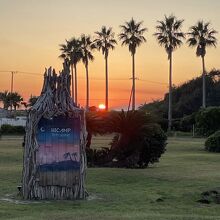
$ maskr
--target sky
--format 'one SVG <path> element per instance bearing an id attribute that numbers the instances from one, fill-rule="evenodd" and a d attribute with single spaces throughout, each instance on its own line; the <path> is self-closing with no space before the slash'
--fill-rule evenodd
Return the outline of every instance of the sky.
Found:
<path id="1" fill-rule="evenodd" d="M 185 19 L 182 30 L 185 32 L 199 20 L 209 21 L 216 30 L 220 31 L 220 17 L 219 12 L 220 4 L 220 0 L 186 0 L 182 1 L 176 0 L 135 0 L 113 0 L 109 1 L 99 0 L 86 0 L 82 1 L 74 0 L 0 0 L 0 71 L 19 71 L 39 74 L 35 75 L 20 73 L 15 74 L 14 81 L 14 91 L 18 92 L 27 100 L 31 95 L 39 95 L 41 90 L 43 77 L 39 75 L 44 73 L 44 69 L 52 66 L 57 72 L 62 69 L 62 60 L 57 57 L 60 56 L 59 45 L 74 36 L 79 37 L 82 33 L 91 35 L 91 38 L 95 36 L 94 32 L 100 30 L 103 25 L 113 28 L 116 38 L 120 32 L 119 26 L 133 17 L 136 21 L 143 21 L 143 27 L 147 27 L 148 31 L 145 34 L 147 41 L 138 48 L 136 56 L 136 75 L 139 80 L 136 81 L 136 98 L 137 106 L 144 103 L 163 98 L 168 89 L 168 72 L 169 68 L 166 51 L 159 46 L 154 36 L 156 21 L 164 19 L 164 15 L 174 14 L 179 19 Z M 124 108 L 128 105 L 131 88 L 131 56 L 127 47 L 121 47 L 119 40 L 115 50 L 110 52 L 109 59 L 109 102 L 110 108 Z M 175 51 L 173 57 L 173 84 L 178 85 L 188 80 L 201 74 L 201 59 L 195 56 L 195 48 L 188 48 L 185 43 L 183 46 Z M 95 60 L 89 64 L 90 90 L 90 105 L 97 105 L 104 102 L 105 94 L 105 65 L 103 55 L 98 51 L 94 52 Z M 220 45 L 215 48 L 209 48 L 205 59 L 206 63 L 206 68 L 209 72 L 212 68 L 220 69 Z M 81 62 L 78 66 L 79 86 L 79 102 L 83 107 L 85 104 L 86 93 L 85 86 L 85 68 Z M 7 72 L 0 72 L 0 91 L 10 90 L 10 86 L 11 74 Z M 217 37 L 219 40 L 219 33 Z"/>

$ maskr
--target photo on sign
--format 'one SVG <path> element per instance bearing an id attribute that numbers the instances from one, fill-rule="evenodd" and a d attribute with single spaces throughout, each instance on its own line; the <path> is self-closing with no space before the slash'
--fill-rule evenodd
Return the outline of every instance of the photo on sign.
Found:
<path id="1" fill-rule="evenodd" d="M 68 118 L 64 116 L 60 116 L 50 119 L 42 118 L 39 122 L 38 126 L 37 135 L 37 140 L 39 145 L 39 149 L 37 153 L 37 163 L 39 172 L 55 172 L 73 170 L 79 170 L 80 166 L 80 146 L 79 148 L 80 140 L 80 122 L 78 118 Z"/>

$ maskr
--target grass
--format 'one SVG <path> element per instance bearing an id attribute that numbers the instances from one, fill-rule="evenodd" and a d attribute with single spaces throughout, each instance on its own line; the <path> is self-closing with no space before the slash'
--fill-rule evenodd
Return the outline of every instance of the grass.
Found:
<path id="1" fill-rule="evenodd" d="M 87 180 L 86 187 L 91 196 L 85 201 L 51 201 L 33 202 L 29 204 L 17 204 L 13 202 L 0 201 L 0 219 L 5 220 L 9 219 L 28 220 L 42 219 L 55 220 L 65 219 L 90 220 L 94 219 L 99 220 L 123 220 L 127 219 L 132 220 L 144 220 L 148 219 L 155 220 L 204 220 L 208 219 L 216 220 L 220 219 L 220 205 L 214 204 L 205 205 L 196 202 L 200 197 L 201 192 L 220 186 L 220 154 L 207 153 L 203 150 L 204 140 L 200 139 L 173 137 L 168 140 L 167 152 L 162 157 L 159 163 L 155 164 L 147 169 L 139 169 L 141 170 L 129 169 L 91 168 L 87 170 Z M 0 198 L 7 198 L 16 195 L 16 187 L 19 183 L 21 178 L 22 164 L 22 155 L 21 138 L 10 138 L 0 140 Z M 99 136 L 97 142 L 101 146 L 105 144 L 106 140 L 102 139 Z M 160 197 L 163 201 L 157 202 Z M 95 146 L 96 142 L 94 139 L 93 145 Z"/>

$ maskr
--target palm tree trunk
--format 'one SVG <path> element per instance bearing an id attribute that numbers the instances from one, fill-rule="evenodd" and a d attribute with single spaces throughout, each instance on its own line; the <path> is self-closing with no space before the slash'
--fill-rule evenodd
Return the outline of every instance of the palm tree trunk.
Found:
<path id="1" fill-rule="evenodd" d="M 172 127 L 172 52 L 170 52 L 169 61 L 170 61 L 169 66 L 169 100 L 168 115 L 168 131 L 171 131 Z"/>
<path id="2" fill-rule="evenodd" d="M 78 92 L 77 89 L 78 91 L 77 84 L 77 69 L 76 64 L 74 64 L 75 76 L 75 104 L 78 105 Z"/>
<path id="3" fill-rule="evenodd" d="M 85 67 L 86 69 L 86 110 L 90 109 L 89 108 L 89 80 L 88 69 L 88 65 L 87 63 Z"/>
<path id="4" fill-rule="evenodd" d="M 203 81 L 203 91 L 202 89 L 203 93 L 203 97 L 202 106 L 204 108 L 206 108 L 206 76 L 205 63 L 204 56 L 202 56 L 202 65 L 203 71 L 202 75 Z"/>
<path id="5" fill-rule="evenodd" d="M 132 54 L 132 110 L 135 110 L 135 54 Z"/>
<path id="6" fill-rule="evenodd" d="M 74 102 L 74 79 L 73 70 L 73 66 L 71 63 L 71 72 L 72 84 L 71 82 L 72 86 L 72 98 Z"/>
<path id="7" fill-rule="evenodd" d="M 108 102 L 108 58 L 106 55 L 105 60 L 105 69 L 106 75 L 105 73 L 106 77 L 106 90 L 105 105 L 106 111 L 108 111 L 108 105 L 109 107 Z"/>

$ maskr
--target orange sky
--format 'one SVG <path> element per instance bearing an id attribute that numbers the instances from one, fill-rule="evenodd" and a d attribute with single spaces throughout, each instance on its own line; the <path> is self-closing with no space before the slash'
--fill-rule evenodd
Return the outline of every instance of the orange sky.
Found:
<path id="1" fill-rule="evenodd" d="M 216 0 L 212 0 L 212 4 L 207 0 L 194 1 L 188 0 L 182 1 L 166 0 L 156 0 L 152 2 L 151 0 L 119 0 L 106 1 L 100 0 L 86 0 L 82 2 L 71 0 L 46 0 L 42 1 L 32 0 L 0 0 L 0 71 L 5 70 L 13 70 L 43 74 L 45 67 L 53 66 L 57 71 L 61 69 L 63 63 L 58 57 L 60 53 L 58 45 L 73 36 L 78 36 L 82 33 L 94 35 L 94 32 L 100 29 L 102 25 L 111 26 L 116 34 L 120 32 L 119 25 L 133 16 L 136 20 L 144 20 L 144 26 L 148 28 L 148 32 L 145 35 L 147 42 L 138 48 L 136 58 L 136 74 L 139 79 L 137 82 L 137 105 L 155 99 L 162 98 L 167 89 L 168 75 L 168 65 L 167 56 L 163 48 L 159 47 L 155 39 L 152 35 L 155 29 L 156 20 L 163 19 L 164 14 L 174 13 L 180 19 L 185 19 L 183 31 L 187 31 L 189 26 L 193 25 L 197 20 L 202 18 L 207 21 L 211 21 L 212 25 L 216 30 L 220 31 L 220 18 L 219 13 L 220 1 Z M 126 47 L 121 47 L 119 42 L 118 45 L 114 51 L 110 53 L 109 60 L 109 67 L 110 107 L 115 108 L 127 107 L 128 103 L 131 86 L 131 57 Z M 184 45 L 174 53 L 173 82 L 177 84 L 197 76 L 201 73 L 201 60 L 195 56 L 195 49 L 191 49 Z M 101 53 L 94 52 L 95 61 L 89 65 L 91 102 L 92 106 L 104 102 L 104 60 Z M 42 84 L 42 77 L 33 75 L 28 75 L 19 73 L 15 75 L 14 90 L 20 92 L 27 100 L 30 94 L 39 95 Z M 208 49 L 206 59 L 207 70 L 214 68 L 220 68 L 219 60 L 220 54 L 220 50 L 218 46 L 216 49 Z M 79 82 L 79 100 L 82 106 L 85 104 L 85 73 L 84 66 L 80 63 L 78 68 Z M 0 72 L 0 91 L 6 90 L 10 90 L 10 73 L 4 73 Z M 152 82 L 159 82 L 163 84 L 157 84 Z"/>

